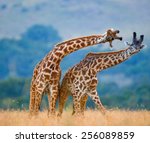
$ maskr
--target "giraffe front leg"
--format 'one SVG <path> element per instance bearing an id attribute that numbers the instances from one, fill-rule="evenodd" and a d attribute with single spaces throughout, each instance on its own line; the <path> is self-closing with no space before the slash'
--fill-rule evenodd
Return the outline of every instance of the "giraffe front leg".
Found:
<path id="1" fill-rule="evenodd" d="M 87 94 L 86 96 L 85 94 L 82 98 L 81 96 L 80 105 L 80 112 L 83 116 L 84 114 L 84 113 L 86 106 L 86 102 L 88 98 Z M 75 112 L 74 103 L 73 106 L 73 111 L 72 115 L 74 115 L 76 111 Z"/>
<path id="2" fill-rule="evenodd" d="M 37 90 L 35 93 L 36 96 L 35 99 L 34 114 L 37 115 L 38 115 L 38 113 L 40 109 L 41 102 L 42 98 L 42 92 Z"/>
<path id="3" fill-rule="evenodd" d="M 72 115 L 81 115 L 81 110 L 80 99 L 78 95 L 73 94 L 73 111 Z"/>
<path id="4" fill-rule="evenodd" d="M 31 87 L 30 94 L 30 108 L 29 106 L 30 110 L 30 116 L 35 115 L 37 115 L 40 108 L 42 97 L 43 92 L 44 90 L 44 86 L 39 88 L 38 84 L 36 87 L 36 85 L 32 85 Z"/>
<path id="5" fill-rule="evenodd" d="M 90 92 L 89 95 L 94 102 L 101 111 L 104 115 L 106 113 L 106 109 L 105 108 L 102 104 L 98 95 L 97 91 L 95 90 L 94 90 Z"/>
<path id="6" fill-rule="evenodd" d="M 43 94 L 46 88 L 46 84 L 44 82 L 40 82 L 36 84 L 35 89 L 35 101 L 34 110 L 34 114 L 37 115 L 40 109 L 41 102 L 42 100 Z"/>
<path id="7" fill-rule="evenodd" d="M 58 95 L 58 91 L 59 89 L 58 84 L 56 85 L 52 85 L 50 89 L 50 94 L 48 98 L 49 98 L 49 114 L 51 115 L 55 115 L 56 102 Z"/>

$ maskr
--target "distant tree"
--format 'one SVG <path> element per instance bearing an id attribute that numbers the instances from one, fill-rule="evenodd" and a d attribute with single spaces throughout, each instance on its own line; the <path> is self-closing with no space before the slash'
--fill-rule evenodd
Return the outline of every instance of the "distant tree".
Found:
<path id="1" fill-rule="evenodd" d="M 61 37 L 59 35 L 57 30 L 56 30 L 51 26 L 35 25 L 31 27 L 30 27 L 27 32 L 22 35 L 23 40 L 24 39 L 27 39 L 35 41 L 47 42 L 51 42 L 53 43 L 57 42 L 61 40 Z"/>
<path id="2" fill-rule="evenodd" d="M 11 78 L 4 80 L 0 80 L 0 91 L 1 99 L 8 97 L 17 97 L 26 95 L 30 95 L 29 94 L 30 80 L 28 79 L 15 78 Z"/>
<path id="3" fill-rule="evenodd" d="M 33 69 L 36 63 L 41 59 L 51 50 L 53 46 L 61 40 L 61 38 L 58 33 L 52 26 L 35 25 L 31 27 L 23 34 L 22 33 L 21 39 L 17 40 L 11 39 L 0 39 L 0 79 L 4 79 L 4 78 L 17 76 L 18 77 L 31 77 Z"/>

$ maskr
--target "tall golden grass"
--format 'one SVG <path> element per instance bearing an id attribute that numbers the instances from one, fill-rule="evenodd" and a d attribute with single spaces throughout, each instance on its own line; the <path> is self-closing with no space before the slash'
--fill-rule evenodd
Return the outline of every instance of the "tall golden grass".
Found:
<path id="1" fill-rule="evenodd" d="M 133 111 L 127 110 L 119 110 L 113 109 L 115 110 L 108 110 L 106 115 L 105 116 L 101 114 L 101 112 L 94 110 L 86 110 L 85 112 L 85 116 L 83 117 L 76 117 L 71 115 L 72 111 L 70 110 L 65 110 L 63 113 L 61 118 L 55 117 L 50 117 L 48 118 L 47 114 L 47 110 L 40 112 L 38 116 L 30 118 L 29 117 L 29 112 L 27 111 L 12 110 L 12 111 L 9 110 L 5 111 L 1 110 L 0 113 L 0 125 L 3 126 L 88 126 L 108 126 L 106 125 L 113 126 L 130 126 L 130 125 L 134 126 L 136 125 L 141 126 L 150 125 L 150 111 L 144 110 Z"/>

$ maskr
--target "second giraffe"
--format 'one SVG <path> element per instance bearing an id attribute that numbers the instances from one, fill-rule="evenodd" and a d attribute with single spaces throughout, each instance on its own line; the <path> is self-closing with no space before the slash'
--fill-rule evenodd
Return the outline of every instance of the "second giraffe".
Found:
<path id="1" fill-rule="evenodd" d="M 96 78 L 97 73 L 103 70 L 111 67 L 123 62 L 129 58 L 133 55 L 139 52 L 144 46 L 142 43 L 145 35 L 141 35 L 139 40 L 137 40 L 135 31 L 133 34 L 133 39 L 132 44 L 130 44 L 128 48 L 118 51 L 114 52 L 96 53 L 89 53 L 81 62 L 70 69 L 69 70 L 65 75 L 63 79 L 60 91 L 59 100 L 59 111 L 58 116 L 61 116 L 65 102 L 70 93 L 73 97 L 74 110 L 73 113 L 83 115 L 85 106 L 87 99 L 88 96 L 90 96 L 96 105 L 101 109 L 102 113 L 105 113 L 105 109 L 102 104 L 99 97 L 96 88 L 98 83 L 97 76 Z"/>

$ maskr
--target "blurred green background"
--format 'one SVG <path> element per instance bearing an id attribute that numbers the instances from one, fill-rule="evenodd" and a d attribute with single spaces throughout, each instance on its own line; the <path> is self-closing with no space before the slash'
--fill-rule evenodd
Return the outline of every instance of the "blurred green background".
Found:
<path id="1" fill-rule="evenodd" d="M 149 46 L 150 42 L 149 38 L 150 34 L 149 25 L 150 27 L 150 17 L 149 0 L 142 0 L 144 1 L 136 0 L 131 1 L 129 0 L 105 0 L 107 1 L 99 0 L 88 1 L 80 0 L 73 1 L 69 0 L 58 0 L 54 1 L 48 0 L 21 0 L 23 1 L 15 0 L 11 1 L 7 0 L 1 0 L 0 3 L 0 109 L 28 109 L 30 84 L 33 70 L 36 64 L 53 48 L 56 43 L 76 37 L 84 36 L 103 33 L 109 28 L 119 29 L 121 31 L 120 35 L 124 37 L 124 41 L 132 41 L 132 32 L 135 31 L 139 34 L 144 34 L 145 38 L 144 43 L 148 46 L 140 52 L 121 64 L 106 70 L 98 74 L 99 82 L 97 89 L 103 104 L 109 108 L 141 109 L 146 109 L 150 110 L 150 50 Z M 84 58 L 87 53 L 91 52 L 110 51 L 108 43 L 83 49 L 73 53 L 64 58 L 61 64 L 62 72 L 62 77 L 67 70 Z M 113 45 L 115 50 L 126 48 L 123 42 L 118 41 L 114 41 Z M 42 107 L 47 109 L 47 97 L 45 96 L 42 102 Z M 88 100 L 87 105 L 90 109 L 94 107 L 93 101 Z M 71 99 L 69 99 L 67 105 L 71 103 Z"/>

